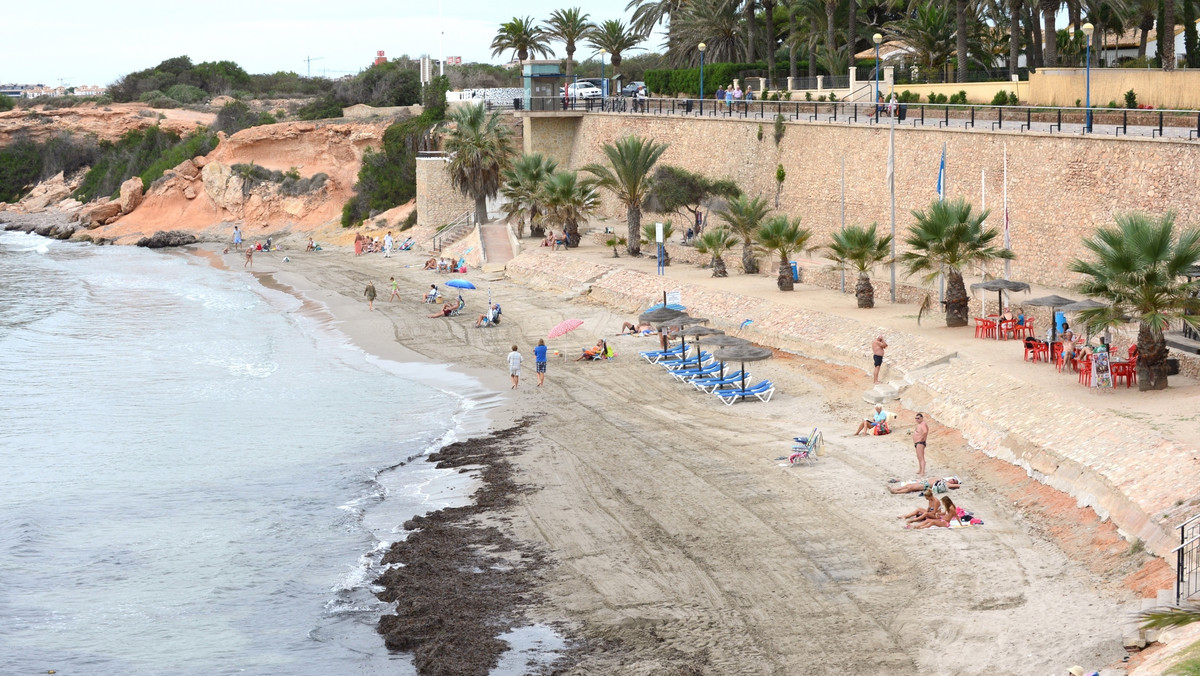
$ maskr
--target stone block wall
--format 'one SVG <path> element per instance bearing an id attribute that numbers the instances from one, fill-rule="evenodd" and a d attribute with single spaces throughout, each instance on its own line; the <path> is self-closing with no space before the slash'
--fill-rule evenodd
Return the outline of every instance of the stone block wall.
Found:
<path id="1" fill-rule="evenodd" d="M 1000 229 L 1003 225 L 1002 203 L 1005 148 L 1008 156 L 1008 200 L 1012 244 L 1017 257 L 1012 266 L 1012 279 L 1068 289 L 1078 278 L 1067 269 L 1073 258 L 1087 255 L 1081 241 L 1099 226 L 1111 224 L 1114 211 L 1141 210 L 1157 215 L 1175 209 L 1178 223 L 1200 225 L 1200 147 L 1197 143 L 1093 136 L 954 130 L 905 126 L 895 128 L 896 226 L 900 238 L 914 220 L 910 210 L 927 208 L 936 197 L 938 162 L 946 144 L 948 197 L 965 197 L 979 209 L 985 197 L 992 214 L 987 224 Z M 888 128 L 789 121 L 783 141 L 776 147 L 769 129 L 760 142 L 757 138 L 758 126 L 770 127 L 770 121 L 726 119 L 689 119 L 592 113 L 580 118 L 566 165 L 575 170 L 590 162 L 604 162 L 601 146 L 627 134 L 636 134 L 669 144 L 660 162 L 684 167 L 712 177 L 735 179 L 747 194 L 775 198 L 775 166 L 782 163 L 787 174 L 780 197 L 780 211 L 803 219 L 803 225 L 815 231 L 814 243 L 821 247 L 841 222 L 841 165 L 845 163 L 846 223 L 889 225 L 890 208 L 887 186 Z M 539 148 L 566 143 L 568 135 L 555 132 L 552 142 L 537 139 L 538 125 L 526 129 L 528 147 Z M 623 222 L 624 211 L 610 194 L 604 192 L 602 213 Z"/>
<path id="2" fill-rule="evenodd" d="M 446 170 L 447 160 L 442 157 L 419 157 L 416 161 L 416 190 L 417 226 L 437 228 L 448 223 L 467 210 L 474 208 L 474 202 L 452 187 L 449 175 Z"/>
<path id="3" fill-rule="evenodd" d="M 526 154 L 541 153 L 558 161 L 560 166 L 569 166 L 576 134 L 582 119 L 582 113 L 565 112 L 552 114 L 534 114 L 523 116 L 523 149 Z"/>

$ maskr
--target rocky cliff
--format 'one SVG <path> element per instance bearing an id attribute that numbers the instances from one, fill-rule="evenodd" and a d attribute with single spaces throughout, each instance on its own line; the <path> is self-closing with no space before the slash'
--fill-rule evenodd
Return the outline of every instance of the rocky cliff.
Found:
<path id="1" fill-rule="evenodd" d="M 14 109 L 0 114 L 0 146 L 8 144 L 17 136 L 24 136 L 38 142 L 43 142 L 63 131 L 68 131 L 82 135 L 91 135 L 102 140 L 115 141 L 128 131 L 157 125 L 183 135 L 195 130 L 198 125 L 208 125 L 215 121 L 215 114 L 181 109 L 149 109 L 143 103 L 115 104 L 99 107 L 89 103 L 74 108 L 44 109 Z"/>

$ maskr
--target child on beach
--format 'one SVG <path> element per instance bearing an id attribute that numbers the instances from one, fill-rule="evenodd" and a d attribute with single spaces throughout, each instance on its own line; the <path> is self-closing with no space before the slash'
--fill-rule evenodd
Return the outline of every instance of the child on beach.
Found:
<path id="1" fill-rule="evenodd" d="M 400 295 L 398 291 L 398 284 L 393 275 L 390 279 L 391 290 L 391 294 L 389 298 L 389 302 L 393 300 L 400 300 Z"/>
<path id="2" fill-rule="evenodd" d="M 517 345 L 513 345 L 511 351 L 507 357 L 510 375 L 512 381 L 512 385 L 511 389 L 518 389 L 521 366 L 523 359 L 522 355 L 519 353 Z"/>

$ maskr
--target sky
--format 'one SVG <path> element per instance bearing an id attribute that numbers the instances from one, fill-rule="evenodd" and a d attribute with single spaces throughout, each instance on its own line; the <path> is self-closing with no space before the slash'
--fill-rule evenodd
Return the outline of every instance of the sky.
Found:
<path id="1" fill-rule="evenodd" d="M 126 73 L 151 67 L 168 58 L 187 54 L 194 62 L 232 60 L 251 73 L 290 71 L 306 74 L 311 56 L 311 74 L 332 77 L 355 73 L 371 64 L 380 49 L 390 58 L 405 54 L 438 56 L 443 25 L 445 56 L 461 56 L 464 62 L 506 63 L 512 56 L 492 57 L 490 45 L 501 23 L 517 15 L 544 20 L 556 9 L 579 6 L 595 20 L 628 19 L 624 0 L 360 0 L 353 2 L 298 0 L 209 0 L 192 4 L 115 5 L 91 0 L 58 0 L 54 3 L 12 1 L 4 9 L 5 38 L 0 49 L 0 83 L 108 85 Z M 586 60 L 589 51 L 584 47 L 575 57 Z M 563 57 L 561 42 L 553 45 L 559 58 Z M 652 37 L 650 47 L 661 44 L 661 37 Z M 439 20 L 439 5 L 445 19 Z"/>

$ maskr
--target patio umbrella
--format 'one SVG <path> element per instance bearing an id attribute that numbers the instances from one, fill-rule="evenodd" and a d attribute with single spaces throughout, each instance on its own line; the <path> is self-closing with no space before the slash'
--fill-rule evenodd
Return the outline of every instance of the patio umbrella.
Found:
<path id="1" fill-rule="evenodd" d="M 639 323 L 660 324 L 667 321 L 676 319 L 680 317 L 687 316 L 685 312 L 659 307 L 659 308 L 647 311 L 643 313 L 639 316 Z"/>
<path id="2" fill-rule="evenodd" d="M 693 324 L 684 329 L 680 335 L 683 336 L 686 344 L 686 336 L 692 336 L 697 337 L 715 335 L 723 335 L 724 331 L 703 326 L 699 324 Z M 701 366 L 700 359 L 700 350 L 697 350 L 696 367 L 698 370 Z"/>
<path id="3" fill-rule="evenodd" d="M 546 339 L 554 339 L 562 336 L 577 328 L 583 324 L 583 320 L 577 319 L 568 319 L 561 322 L 550 330 Z"/>
<path id="4" fill-rule="evenodd" d="M 1107 307 L 1107 304 L 1088 299 L 1084 299 L 1067 305 L 1061 306 L 1059 309 L 1064 312 L 1076 313 L 1083 310 L 1096 308 Z M 1105 334 L 1106 340 L 1110 339 L 1110 333 L 1106 329 Z M 1088 334 L 1089 340 L 1091 335 L 1089 329 Z"/>
<path id="5" fill-rule="evenodd" d="M 720 348 L 747 345 L 751 345 L 750 341 L 746 339 L 724 334 L 718 334 L 704 337 L 699 339 L 697 343 L 703 346 L 722 347 Z M 720 373 L 724 373 L 724 362 L 722 360 Z"/>
<path id="6" fill-rule="evenodd" d="M 996 291 L 998 294 L 998 307 L 1003 308 L 1003 291 L 1015 292 L 1019 291 L 1030 292 L 1030 287 L 1028 283 L 1014 281 L 1003 279 L 993 279 L 984 282 L 972 284 L 970 287 L 972 291 L 979 289 L 990 291 Z"/>
<path id="7" fill-rule="evenodd" d="M 1056 295 L 1041 297 L 1027 301 L 1023 304 L 1034 306 L 1045 306 L 1051 308 L 1051 325 L 1052 329 L 1050 342 L 1053 343 L 1057 335 L 1057 325 L 1054 319 L 1054 315 L 1055 309 L 1075 303 L 1076 301 Z"/>
<path id="8" fill-rule="evenodd" d="M 467 280 L 463 279 L 453 279 L 445 282 L 445 285 L 450 287 L 464 289 L 468 289 L 472 290 L 477 289 L 475 285 Z"/>
<path id="9" fill-rule="evenodd" d="M 741 362 L 742 377 L 741 390 L 746 388 L 744 362 L 764 360 L 772 357 L 773 353 L 770 349 L 751 345 L 735 345 L 716 351 L 713 355 L 722 362 L 731 361 Z"/>

